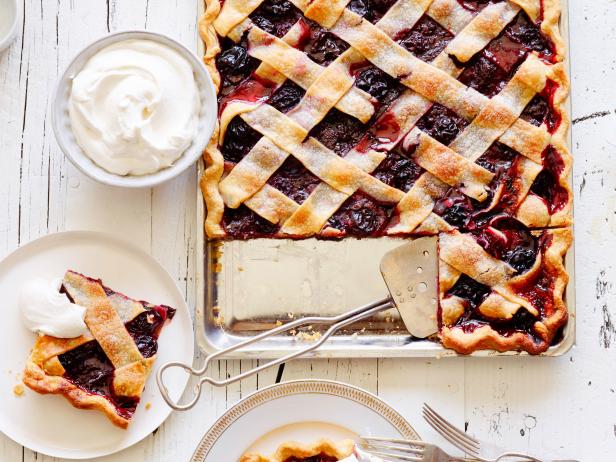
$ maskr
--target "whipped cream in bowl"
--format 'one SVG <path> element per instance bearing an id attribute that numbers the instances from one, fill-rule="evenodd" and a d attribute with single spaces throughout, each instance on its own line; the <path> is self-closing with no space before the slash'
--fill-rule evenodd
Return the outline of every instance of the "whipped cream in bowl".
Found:
<path id="1" fill-rule="evenodd" d="M 174 40 L 161 34 L 141 31 L 114 33 L 91 44 L 73 60 L 59 82 L 54 96 L 53 127 L 60 147 L 76 167 L 89 176 L 100 182 L 116 186 L 133 187 L 150 187 L 174 177 L 193 165 L 200 157 L 215 128 L 217 106 L 215 90 L 208 72 L 200 59 L 193 53 Z"/>

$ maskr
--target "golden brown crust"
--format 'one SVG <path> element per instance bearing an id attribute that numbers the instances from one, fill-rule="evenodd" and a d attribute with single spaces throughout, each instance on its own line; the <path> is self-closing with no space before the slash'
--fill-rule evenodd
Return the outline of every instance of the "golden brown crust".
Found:
<path id="1" fill-rule="evenodd" d="M 262 1 L 226 2 L 218 18 L 211 14 L 219 0 L 206 0 L 207 11 L 201 21 L 206 31 L 216 30 L 237 42 L 245 32 L 251 54 L 262 61 L 256 73 L 280 86 L 287 78 L 308 91 L 296 109 L 282 115 L 266 104 L 231 103 L 221 112 L 219 145 L 230 120 L 238 114 L 252 128 L 261 133 L 278 151 L 263 149 L 262 141 L 224 176 L 223 159 L 215 142 L 205 151 L 206 171 L 200 182 L 208 210 L 205 227 L 208 238 L 228 238 L 221 223 L 225 206 L 235 208 L 243 204 L 279 228 L 272 238 L 345 237 L 345 233 L 329 225 L 329 219 L 354 192 L 361 191 L 385 203 L 396 203 L 395 212 L 384 233 L 391 236 L 422 234 L 452 233 L 452 227 L 434 213 L 435 204 L 453 187 L 477 201 L 492 197 L 486 211 L 498 207 L 532 229 L 566 227 L 572 224 L 572 193 L 569 183 L 573 161 L 566 144 L 570 122 L 565 105 L 569 91 L 564 45 L 559 26 L 561 11 L 560 0 L 511 0 L 493 3 L 473 14 L 456 0 L 435 0 L 397 1 L 379 22 L 372 24 L 345 7 L 346 1 L 292 2 L 305 14 L 352 46 L 326 68 L 316 64 L 295 48 L 300 32 L 296 24 L 283 38 L 277 38 L 254 25 L 248 16 Z M 389 122 L 397 124 L 400 134 L 376 149 L 351 149 L 342 159 L 319 147 L 317 140 L 305 136 L 331 106 L 364 122 L 372 114 L 363 109 L 368 99 L 352 90 L 344 93 L 350 82 L 344 68 L 367 58 L 374 65 L 408 87 L 385 112 Z M 529 54 L 499 94 L 490 98 L 459 82 L 464 68 L 458 65 L 469 61 L 502 32 L 522 9 L 554 45 L 554 58 L 549 62 L 535 51 Z M 507 285 L 514 273 L 493 259 L 486 268 L 463 267 L 455 270 L 474 272 L 494 286 L 494 292 L 480 307 L 485 316 L 512 317 L 521 306 L 536 316 L 537 309 Z M 455 35 L 443 52 L 430 63 L 419 60 L 394 40 L 403 30 L 409 30 L 426 13 Z M 371 175 L 395 145 L 417 144 L 411 155 L 414 162 L 425 170 L 406 192 L 399 194 L 377 184 Z M 300 205 L 266 182 L 291 154 L 322 181 Z M 414 127 L 436 101 L 467 120 L 468 124 L 447 147 Z M 502 181 L 491 196 L 485 191 L 493 175 L 475 162 L 497 142 L 519 153 L 510 181 Z M 537 94 L 549 100 L 558 124 L 535 126 L 523 119 L 523 111 Z M 535 353 L 546 346 L 537 347 L 516 334 L 502 340 L 493 332 L 476 344 L 476 348 L 519 348 Z M 559 198 L 538 196 L 532 186 L 543 172 L 556 177 Z M 341 66 L 329 95 L 316 83 L 336 66 Z M 555 331 L 551 325 L 562 325 L 564 316 L 553 314 L 539 327 L 548 339 Z M 460 313 L 461 303 L 453 298 L 446 301 L 446 315 L 453 319 Z M 494 274 L 500 272 L 501 284 L 491 281 Z M 206 47 L 214 40 L 202 32 Z M 211 49 L 205 54 L 214 63 Z M 212 50 L 219 52 L 217 39 Z M 463 255 L 465 246 L 456 250 Z"/>
<path id="2" fill-rule="evenodd" d="M 93 410 L 97 410 L 105 414 L 110 421 L 115 425 L 126 430 L 131 420 L 126 419 L 118 414 L 114 406 L 105 398 L 95 394 L 89 393 L 83 389 L 76 386 L 62 376 L 50 375 L 42 368 L 30 358 L 27 363 L 24 372 L 23 379 L 23 383 L 31 389 L 42 394 L 56 394 L 64 396 L 69 402 L 73 406 L 80 409 Z"/>
<path id="3" fill-rule="evenodd" d="M 341 460 L 353 454 L 354 442 L 351 440 L 343 440 L 338 442 L 334 442 L 330 440 L 324 439 L 308 445 L 291 441 L 283 443 L 271 457 L 267 457 L 260 454 L 252 453 L 243 455 L 239 462 L 285 462 L 292 458 L 296 460 L 301 460 L 320 455 L 323 455 L 336 458 L 336 460 Z"/>

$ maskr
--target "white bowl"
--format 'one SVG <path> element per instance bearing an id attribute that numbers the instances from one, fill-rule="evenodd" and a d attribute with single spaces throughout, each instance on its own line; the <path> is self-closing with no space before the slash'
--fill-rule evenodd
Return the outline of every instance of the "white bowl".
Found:
<path id="1" fill-rule="evenodd" d="M 215 89 L 209 74 L 202 61 L 193 53 L 177 41 L 162 34 L 144 31 L 127 31 L 110 34 L 90 44 L 73 59 L 57 84 L 53 98 L 52 123 L 56 139 L 62 151 L 79 170 L 95 180 L 108 185 L 134 188 L 154 186 L 177 176 L 191 166 L 200 158 L 214 131 L 217 113 L 217 102 Z M 129 175 L 123 176 L 111 173 L 96 164 L 86 155 L 78 144 L 73 133 L 68 109 L 73 79 L 85 65 L 92 56 L 104 48 L 118 42 L 131 39 L 150 40 L 164 44 L 175 50 L 185 57 L 192 66 L 201 99 L 201 110 L 199 116 L 197 133 L 191 144 L 178 160 L 171 166 L 154 173 L 145 175 Z"/>
<path id="2" fill-rule="evenodd" d="M 20 1 L 16 0 L 0 0 L 0 5 L 3 5 L 0 9 L 0 14 L 4 14 L 8 11 L 8 16 L 0 20 L 0 24 L 5 21 L 7 23 L 6 27 L 0 25 L 0 52 L 8 48 L 15 38 L 17 34 L 18 29 L 22 16 L 22 5 Z"/>

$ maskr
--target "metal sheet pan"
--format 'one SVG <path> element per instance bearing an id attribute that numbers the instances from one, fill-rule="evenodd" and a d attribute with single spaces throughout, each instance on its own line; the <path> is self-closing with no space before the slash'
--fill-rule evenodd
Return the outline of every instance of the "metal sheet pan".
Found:
<path id="1" fill-rule="evenodd" d="M 198 189 L 197 292 L 196 321 L 195 326 L 198 345 L 205 353 L 212 353 L 272 327 L 285 320 L 314 314 L 333 315 L 383 297 L 387 292 L 378 269 L 378 262 L 386 251 L 402 243 L 404 239 L 391 238 L 333 241 L 310 239 L 300 241 L 261 239 L 248 241 L 206 242 L 203 226 L 205 212 L 203 199 Z M 443 348 L 437 341 L 411 339 L 395 311 L 391 311 L 337 335 L 326 343 L 313 357 L 341 358 L 378 357 L 442 357 L 459 356 L 454 351 Z M 564 354 L 574 345 L 576 324 L 574 250 L 574 243 L 565 258 L 565 265 L 570 277 L 565 296 L 570 315 L 560 340 L 542 356 L 559 356 Z M 232 354 L 228 358 L 275 358 L 296 350 L 307 341 L 292 335 L 273 338 Z M 562 0 L 563 6 L 561 29 L 569 54 L 568 1 Z M 475 352 L 472 356 L 526 356 L 521 352 L 497 352 L 488 350 Z M 204 171 L 202 161 L 199 165 L 199 176 Z M 567 103 L 567 110 L 571 113 L 570 98 Z M 198 52 L 204 52 L 201 43 Z"/>

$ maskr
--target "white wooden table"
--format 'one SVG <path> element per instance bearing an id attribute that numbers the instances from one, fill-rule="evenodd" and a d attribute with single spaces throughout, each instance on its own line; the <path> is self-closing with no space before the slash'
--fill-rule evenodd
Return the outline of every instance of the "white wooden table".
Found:
<path id="1" fill-rule="evenodd" d="M 375 392 L 395 406 L 425 438 L 441 441 L 420 418 L 420 403 L 429 402 L 476 435 L 517 449 L 562 451 L 562 455 L 595 462 L 616 460 L 616 289 L 611 282 L 616 275 L 616 75 L 616 3 L 611 0 L 570 0 L 575 170 L 577 270 L 577 346 L 567 355 L 557 359 L 531 358 L 423 360 L 329 360 L 299 361 L 285 365 L 282 380 L 311 377 L 342 380 Z M 194 306 L 195 241 L 196 237 L 196 175 L 194 170 L 163 186 L 151 190 L 129 191 L 97 185 L 76 171 L 60 152 L 54 140 L 49 115 L 50 96 L 57 77 L 67 63 L 86 43 L 111 31 L 143 27 L 168 34 L 197 49 L 197 0 L 24 0 L 25 20 L 19 39 L 0 58 L 0 257 L 38 236 L 66 229 L 86 229 L 110 232 L 141 245 L 164 264 L 184 291 L 190 306 Z M 103 461 L 187 461 L 198 441 L 217 416 L 248 393 L 276 382 L 276 370 L 225 389 L 207 389 L 200 404 L 192 412 L 172 415 L 161 428 L 138 445 Z M 0 462 L 53 460 L 21 447 L 0 434 Z M 221 361 L 216 372 L 223 376 L 252 366 L 252 361 Z M 1 390 L 2 399 L 14 399 L 10 390 Z"/>

